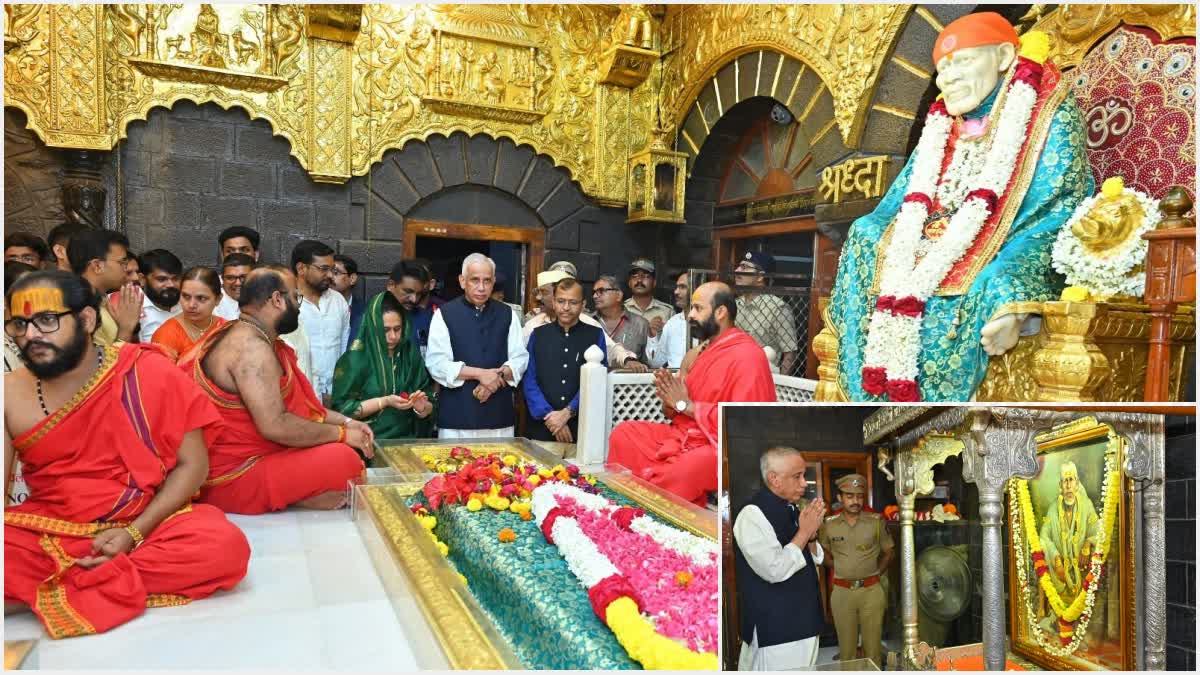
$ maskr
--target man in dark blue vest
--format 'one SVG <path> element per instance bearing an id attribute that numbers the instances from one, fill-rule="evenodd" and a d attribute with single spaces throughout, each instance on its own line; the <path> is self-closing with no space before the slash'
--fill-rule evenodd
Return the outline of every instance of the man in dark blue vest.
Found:
<path id="1" fill-rule="evenodd" d="M 574 443 L 578 432 L 577 417 L 579 405 L 580 372 L 586 350 L 595 344 L 605 354 L 606 344 L 603 330 L 597 326 L 580 323 L 583 306 L 583 286 L 569 276 L 554 284 L 554 322 L 545 324 L 532 331 L 527 347 L 530 356 L 529 367 L 522 384 L 530 416 L 534 421 L 530 426 L 529 437 L 535 440 Z M 607 366 L 606 359 L 601 360 Z"/>
<path id="2" fill-rule="evenodd" d="M 816 571 L 825 556 L 816 540 L 825 512 L 825 503 L 818 498 L 800 510 L 796 505 L 806 492 L 805 461 L 800 451 L 789 447 L 771 447 L 760 458 L 760 468 L 764 485 L 737 515 L 734 526 L 736 581 L 739 596 L 741 647 L 738 670 L 787 670 L 813 667 L 816 663 L 820 634 L 825 626 Z"/>
<path id="3" fill-rule="evenodd" d="M 439 438 L 471 438 L 510 437 L 514 435 L 514 406 L 513 389 L 523 374 L 529 359 L 523 339 L 520 324 L 510 306 L 491 298 L 495 280 L 495 262 L 483 254 L 473 253 L 464 260 L 459 281 L 465 295 L 441 305 L 431 320 L 425 364 L 432 378 L 441 385 L 438 422 Z"/>

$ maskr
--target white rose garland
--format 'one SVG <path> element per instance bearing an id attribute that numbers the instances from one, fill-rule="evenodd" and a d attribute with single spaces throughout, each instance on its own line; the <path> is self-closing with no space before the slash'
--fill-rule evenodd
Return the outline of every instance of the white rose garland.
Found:
<path id="1" fill-rule="evenodd" d="M 1145 290 L 1145 278 L 1143 274 L 1130 275 L 1131 271 L 1144 262 L 1148 251 L 1148 241 L 1141 236 L 1156 228 L 1162 217 L 1156 201 L 1145 193 L 1125 187 L 1122 194 L 1132 195 L 1139 201 L 1145 215 L 1141 224 L 1127 240 L 1101 256 L 1087 249 L 1073 231 L 1073 226 L 1093 209 L 1101 196 L 1090 197 L 1079 204 L 1072 216 L 1059 232 L 1052 250 L 1052 264 L 1054 269 L 1065 276 L 1068 285 L 1084 287 L 1097 296 L 1104 298 L 1123 295 L 1141 297 Z"/>

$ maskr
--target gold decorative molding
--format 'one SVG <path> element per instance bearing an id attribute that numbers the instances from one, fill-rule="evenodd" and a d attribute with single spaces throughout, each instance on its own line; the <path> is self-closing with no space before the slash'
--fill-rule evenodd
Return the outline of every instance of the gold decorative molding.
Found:
<path id="1" fill-rule="evenodd" d="M 818 381 L 813 399 L 818 402 L 845 402 L 849 399 L 840 385 L 839 370 L 839 348 L 840 338 L 835 325 L 830 319 L 829 308 L 830 298 L 824 296 L 818 300 L 823 322 L 823 328 L 814 339 L 812 345 L 814 353 L 818 359 Z"/>
<path id="2" fill-rule="evenodd" d="M 1036 21 L 1031 29 L 1045 32 L 1052 36 L 1050 58 L 1062 71 L 1078 66 L 1092 47 L 1121 23 L 1150 28 L 1165 40 L 1181 37 L 1196 37 L 1196 6 L 1192 3 L 1174 4 L 1062 4 L 1042 16 L 1043 4 L 1035 5 L 1027 17 Z"/>
<path id="3" fill-rule="evenodd" d="M 886 436 L 916 421 L 928 413 L 940 409 L 930 406 L 900 405 L 898 406 L 884 406 L 867 416 L 863 424 L 863 432 L 864 444 L 868 445 L 877 444 Z"/>
<path id="4" fill-rule="evenodd" d="M 164 80 L 212 85 L 228 89 L 256 92 L 267 92 L 276 90 L 287 84 L 287 79 L 272 76 L 221 69 L 136 58 L 131 58 L 127 61 L 138 71 L 148 76 Z"/>
<path id="5" fill-rule="evenodd" d="M 1143 401 L 1150 329 L 1150 311 L 1145 305 L 1124 303 L 1084 303 L 1046 302 L 1027 309 L 1044 317 L 1043 329 L 1038 334 L 1021 337 L 1016 347 L 1002 356 L 990 358 L 985 378 L 975 394 L 978 401 L 1062 402 L 1090 400 L 1120 402 Z M 1193 307 L 1181 307 L 1172 318 L 1169 333 L 1171 344 L 1170 400 L 1182 400 L 1187 375 L 1185 369 L 1195 357 L 1195 315 Z"/>
<path id="6" fill-rule="evenodd" d="M 833 97 L 836 125 L 846 146 L 856 146 L 873 93 L 893 43 L 910 12 L 911 5 L 890 4 L 870 5 L 778 5 L 692 5 L 670 6 L 663 24 L 663 47 L 666 78 L 663 88 L 663 114 L 676 125 L 682 125 L 690 106 L 720 68 L 741 55 L 759 49 L 771 49 L 800 60 L 828 86 Z"/>
<path id="7" fill-rule="evenodd" d="M 317 180 L 340 182 L 366 173 L 387 151 L 436 134 L 484 134 L 533 147 L 571 175 L 586 193 L 602 204 L 626 204 L 628 157 L 649 145 L 656 107 L 662 106 L 664 127 L 679 123 L 700 89 L 730 58 L 768 48 L 799 60 L 831 88 L 836 121 L 826 127 L 852 146 L 861 130 L 876 83 L 911 5 L 718 5 L 621 7 L 614 5 L 293 5 L 211 4 L 6 5 L 5 102 L 26 112 L 30 128 L 52 147 L 109 150 L 125 136 L 128 123 L 182 100 L 241 108 L 290 142 L 292 156 Z M 775 96 L 798 96 L 778 82 L 781 63 L 775 65 Z M 469 68 L 461 74 L 454 70 L 459 47 Z M 644 60 L 637 66 L 618 63 L 620 54 Z"/>
<path id="8" fill-rule="evenodd" d="M 363 4 L 304 4 L 308 32 L 311 37 L 349 44 L 353 44 L 360 33 L 363 8 Z"/>

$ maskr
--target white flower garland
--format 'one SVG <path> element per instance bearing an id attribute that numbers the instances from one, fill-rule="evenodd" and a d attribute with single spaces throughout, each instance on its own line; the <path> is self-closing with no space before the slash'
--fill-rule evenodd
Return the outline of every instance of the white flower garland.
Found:
<path id="1" fill-rule="evenodd" d="M 1069 286 L 1081 286 L 1102 299 L 1114 296 L 1142 297 L 1145 289 L 1145 274 L 1129 274 L 1137 266 L 1144 263 L 1149 242 L 1141 237 L 1144 233 L 1154 230 L 1161 220 L 1157 202 L 1145 193 L 1125 187 L 1122 194 L 1135 196 L 1145 213 L 1142 223 L 1128 239 L 1101 256 L 1087 249 L 1072 230 L 1073 226 L 1091 211 L 1099 200 L 1101 195 L 1090 197 L 1079 204 L 1072 216 L 1059 232 L 1052 250 L 1052 263 L 1055 270 L 1064 275 Z"/>
<path id="2" fill-rule="evenodd" d="M 934 294 L 946 275 L 968 250 L 991 215 L 991 206 L 982 196 L 972 195 L 958 205 L 941 237 L 930 244 L 923 236 L 929 212 L 929 201 L 935 194 L 952 199 L 979 190 L 991 191 L 999 201 L 1006 190 L 1027 137 L 1029 123 L 1037 103 L 1038 91 L 1022 79 L 1013 79 L 996 120 L 996 130 L 985 153 L 956 150 L 950 166 L 938 184 L 941 166 L 952 125 L 952 119 L 939 106 L 930 112 L 917 148 L 908 188 L 908 196 L 921 195 L 924 199 L 904 202 L 894 222 L 892 239 L 883 264 L 879 296 L 894 299 L 913 298 L 922 305 Z M 923 309 L 917 316 L 876 309 L 871 316 L 863 368 L 883 369 L 887 381 L 907 381 L 915 385 L 919 370 L 920 332 L 924 315 Z M 982 162 L 967 156 L 983 156 Z M 925 252 L 918 262 L 917 252 Z"/>
<path id="3" fill-rule="evenodd" d="M 690 558 L 699 565 L 712 564 L 718 552 L 717 543 L 660 522 L 648 516 L 639 516 L 631 521 L 630 530 L 648 536 L 664 547 L 675 551 Z M 570 498 L 591 511 L 606 513 L 615 511 L 620 508 L 604 497 L 586 492 L 574 486 L 563 483 L 548 483 L 535 488 L 531 498 L 531 509 L 537 523 L 543 522 L 550 510 L 557 506 L 559 498 Z M 557 541 L 557 532 L 552 528 L 552 533 Z"/>

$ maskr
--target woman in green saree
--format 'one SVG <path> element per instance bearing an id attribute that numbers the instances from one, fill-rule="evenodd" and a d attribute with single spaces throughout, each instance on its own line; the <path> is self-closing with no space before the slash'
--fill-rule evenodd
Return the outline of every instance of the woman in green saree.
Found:
<path id="1" fill-rule="evenodd" d="M 426 392 L 432 390 L 433 383 L 426 369 L 418 347 L 410 338 L 411 325 L 398 301 L 385 290 L 369 301 L 358 336 L 336 364 L 333 392 L 333 407 L 346 416 L 365 421 L 374 430 L 376 438 L 429 438 L 433 436 L 434 403 Z"/>

